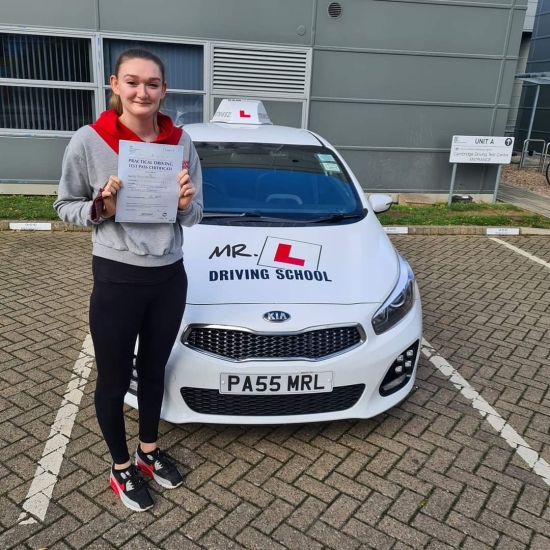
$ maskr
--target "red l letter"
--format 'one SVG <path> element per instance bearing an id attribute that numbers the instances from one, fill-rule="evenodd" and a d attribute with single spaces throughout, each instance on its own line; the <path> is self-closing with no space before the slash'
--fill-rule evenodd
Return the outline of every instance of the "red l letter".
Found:
<path id="1" fill-rule="evenodd" d="M 274 261 L 284 263 L 300 266 L 305 266 L 305 259 L 294 258 L 290 256 L 291 250 L 291 245 L 285 244 L 280 243 L 277 249 L 275 254 Z"/>
<path id="2" fill-rule="evenodd" d="M 240 117 L 243 118 L 250 118 L 251 116 L 250 114 L 246 114 L 244 110 L 240 110 Z"/>

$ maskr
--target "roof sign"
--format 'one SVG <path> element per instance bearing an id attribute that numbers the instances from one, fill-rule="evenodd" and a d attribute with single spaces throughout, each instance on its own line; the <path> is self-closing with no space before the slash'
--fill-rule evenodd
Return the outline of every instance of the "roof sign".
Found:
<path id="1" fill-rule="evenodd" d="M 255 125 L 270 125 L 272 124 L 262 102 L 260 101 L 233 99 L 224 99 L 220 104 L 211 122 L 219 123 Z"/>

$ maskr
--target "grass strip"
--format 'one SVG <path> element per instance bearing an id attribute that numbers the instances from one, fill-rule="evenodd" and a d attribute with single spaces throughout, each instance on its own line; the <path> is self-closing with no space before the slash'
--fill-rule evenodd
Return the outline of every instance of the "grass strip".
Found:
<path id="1" fill-rule="evenodd" d="M 550 218 L 524 210 L 511 204 L 499 203 L 494 205 L 475 203 L 455 203 L 450 206 L 443 204 L 420 206 L 403 206 L 393 205 L 390 210 L 378 215 L 380 222 L 387 226 L 418 226 L 423 225 L 446 226 L 482 226 L 517 227 L 550 228 Z"/>
<path id="2" fill-rule="evenodd" d="M 0 195 L 0 219 L 19 220 L 27 221 L 34 220 L 59 220 L 57 214 L 53 208 L 53 203 L 56 197 L 54 196 L 35 196 L 13 195 Z"/>
<path id="3" fill-rule="evenodd" d="M 420 206 L 403 206 L 393 205 L 389 211 L 378 215 L 381 225 L 392 226 L 400 225 L 407 226 L 429 225 L 446 226 L 476 225 L 481 226 L 516 227 L 550 228 L 550 218 L 529 212 L 511 204 L 499 203 L 494 205 L 474 203 L 454 203 L 449 206 L 444 203 L 432 205 Z M 59 219 L 53 208 L 54 196 L 0 195 L 0 219 L 19 220 L 29 221 L 33 220 L 55 220 Z"/>

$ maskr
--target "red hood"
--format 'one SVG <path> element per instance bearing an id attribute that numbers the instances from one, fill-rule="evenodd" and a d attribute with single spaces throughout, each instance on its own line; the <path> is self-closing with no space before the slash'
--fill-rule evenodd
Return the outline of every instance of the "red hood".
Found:
<path id="1" fill-rule="evenodd" d="M 118 154 L 119 150 L 119 140 L 142 141 L 137 135 L 121 123 L 118 116 L 114 110 L 108 110 L 103 112 L 97 120 L 91 126 L 106 143 Z M 183 129 L 174 126 L 171 118 L 159 112 L 157 115 L 157 121 L 159 128 L 159 134 L 153 143 L 160 143 L 164 144 L 177 145 L 182 137 Z"/>

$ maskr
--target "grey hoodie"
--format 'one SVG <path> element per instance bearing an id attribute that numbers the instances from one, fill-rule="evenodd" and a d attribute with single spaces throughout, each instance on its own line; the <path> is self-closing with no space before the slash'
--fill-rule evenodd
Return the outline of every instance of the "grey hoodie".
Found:
<path id="1" fill-rule="evenodd" d="M 176 223 L 166 224 L 116 223 L 114 218 L 93 222 L 90 215 L 92 203 L 98 192 L 107 182 L 111 175 L 118 175 L 118 156 L 110 146 L 104 141 L 92 127 L 86 126 L 79 129 L 70 140 L 64 155 L 62 167 L 62 174 L 54 207 L 62 221 L 84 226 L 92 226 L 93 255 L 137 266 L 153 267 L 171 264 L 182 258 L 183 231 L 181 226 L 190 227 L 202 220 L 203 207 L 202 186 L 202 176 L 198 155 L 190 138 L 184 131 L 179 142 L 184 148 L 184 162 L 188 161 L 188 169 L 191 180 L 196 188 L 196 192 L 188 208 L 182 211 L 178 210 Z"/>

